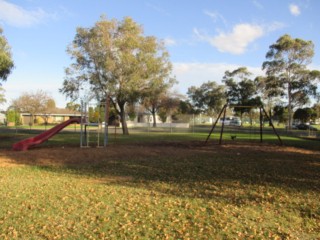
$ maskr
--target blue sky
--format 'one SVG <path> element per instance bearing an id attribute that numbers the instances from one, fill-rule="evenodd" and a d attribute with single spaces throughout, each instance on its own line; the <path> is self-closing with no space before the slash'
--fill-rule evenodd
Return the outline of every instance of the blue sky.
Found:
<path id="1" fill-rule="evenodd" d="M 219 82 L 226 70 L 233 70 L 241 66 L 246 66 L 256 75 L 262 74 L 261 69 L 262 62 L 266 60 L 265 55 L 271 45 L 283 34 L 289 34 L 293 37 L 312 41 L 315 45 L 315 54 L 310 69 L 320 69 L 320 40 L 319 35 L 320 11 L 320 0 L 200 0 L 195 1 L 177 0 L 104 0 L 57 0 L 53 1 L 45 0 L 0 0 L 0 25 L 12 49 L 15 68 L 8 80 L 2 84 L 6 91 L 6 97 L 9 103 L 0 108 L 5 109 L 12 99 L 19 97 L 24 92 L 35 91 L 39 89 L 46 91 L 56 100 L 57 106 L 64 107 L 68 100 L 57 91 L 62 85 L 64 77 L 64 69 L 72 62 L 65 50 L 72 41 L 77 27 L 91 27 L 103 14 L 110 18 L 121 19 L 126 16 L 130 16 L 143 27 L 145 35 L 152 35 L 165 41 L 168 50 L 174 67 L 173 72 L 179 82 L 174 88 L 184 95 L 190 85 L 199 86 L 204 82 L 211 80 Z"/>

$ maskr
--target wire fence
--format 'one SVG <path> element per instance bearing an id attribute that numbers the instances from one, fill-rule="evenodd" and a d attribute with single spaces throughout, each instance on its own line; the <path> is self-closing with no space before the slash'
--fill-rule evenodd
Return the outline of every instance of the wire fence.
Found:
<path id="1" fill-rule="evenodd" d="M 129 129 L 129 133 L 154 134 L 172 134 L 176 133 L 201 134 L 205 135 L 209 133 L 216 120 L 216 117 L 200 114 L 192 114 L 186 115 L 176 115 L 167 120 L 164 124 L 158 118 L 155 126 L 150 114 L 143 119 L 141 118 L 134 121 L 127 120 L 127 124 Z M 245 139 L 258 139 L 260 132 L 260 123 L 258 118 L 253 118 L 245 117 L 239 122 L 231 120 L 239 117 L 229 116 L 226 119 L 217 121 L 217 124 L 214 131 L 214 134 L 220 134 L 223 120 L 224 122 L 224 137 L 227 138 L 234 136 Z M 300 130 L 287 130 L 284 125 L 274 123 L 277 132 L 282 136 L 302 137 L 319 138 L 320 136 L 320 131 Z M 55 125 L 53 124 L 48 125 L 43 124 L 30 126 L 24 125 L 10 127 L 11 130 L 22 133 L 30 132 L 31 134 L 47 130 L 53 127 Z M 88 135 L 93 139 L 102 139 L 102 134 L 104 130 L 102 124 L 88 128 Z M 122 134 L 122 130 L 121 126 L 108 126 L 108 133 L 111 139 Z M 81 128 L 79 124 L 72 124 L 62 130 L 62 132 L 72 132 L 79 133 Z M 273 131 L 266 120 L 263 124 L 263 134 L 273 134 Z M 2 126 L 0 130 L 4 133 L 8 128 Z"/>

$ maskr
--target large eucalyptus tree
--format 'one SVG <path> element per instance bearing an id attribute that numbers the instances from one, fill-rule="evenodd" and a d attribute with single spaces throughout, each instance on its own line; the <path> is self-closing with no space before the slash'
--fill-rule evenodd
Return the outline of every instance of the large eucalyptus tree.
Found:
<path id="1" fill-rule="evenodd" d="M 253 106 L 257 106 L 261 105 L 260 97 L 257 96 L 257 88 L 254 80 L 251 79 L 252 73 L 245 67 L 240 67 L 232 71 L 226 71 L 222 81 L 225 83 L 227 100 L 229 104 L 233 105 L 234 111 L 239 113 L 241 120 L 244 112 L 250 112 Z"/>
<path id="2" fill-rule="evenodd" d="M 128 134 L 125 109 L 126 104 L 135 102 L 147 93 L 152 93 L 150 89 L 162 83 L 168 78 L 171 73 L 172 66 L 169 60 L 169 54 L 165 49 L 164 44 L 152 36 L 145 36 L 142 27 L 135 22 L 129 17 L 124 18 L 121 22 L 115 19 L 109 20 L 103 17 L 90 28 L 85 28 L 79 27 L 74 40 L 67 50 L 74 61 L 66 71 L 66 75 L 61 92 L 74 99 L 79 97 L 79 93 L 81 88 L 88 86 L 90 91 L 101 99 L 108 97 L 119 115 L 122 123 L 123 134 Z"/>
<path id="3" fill-rule="evenodd" d="M 302 106 L 308 103 L 310 96 L 315 95 L 317 87 L 315 81 L 319 79 L 320 75 L 319 71 L 306 69 L 311 62 L 314 55 L 314 45 L 311 41 L 307 41 L 297 38 L 295 39 L 288 35 L 283 35 L 273 44 L 269 48 L 269 50 L 266 55 L 267 61 L 263 63 L 262 67 L 266 72 L 267 77 L 265 83 L 266 90 L 272 90 L 273 95 L 282 95 L 287 97 L 288 105 L 288 127 L 290 128 L 292 124 L 292 109 L 297 106 Z"/>

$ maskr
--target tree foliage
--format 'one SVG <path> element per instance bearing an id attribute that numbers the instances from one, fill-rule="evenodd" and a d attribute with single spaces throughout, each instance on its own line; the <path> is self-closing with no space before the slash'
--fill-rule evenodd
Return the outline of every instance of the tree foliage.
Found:
<path id="1" fill-rule="evenodd" d="M 76 112 L 80 112 L 81 110 L 81 105 L 77 103 L 73 102 L 69 102 L 67 103 L 65 108 L 71 111 Z"/>
<path id="2" fill-rule="evenodd" d="M 225 102 L 225 98 L 224 87 L 212 81 L 207 81 L 209 82 L 204 83 L 199 87 L 191 86 L 188 90 L 187 94 L 190 100 L 190 102 L 192 106 L 196 113 L 205 113 L 209 115 L 211 115 L 215 113 L 220 111 L 222 107 Z"/>
<path id="3" fill-rule="evenodd" d="M 193 107 L 189 100 L 180 100 L 179 107 L 178 111 L 179 111 L 180 114 L 196 114 L 196 112 Z"/>
<path id="4" fill-rule="evenodd" d="M 281 105 L 276 105 L 275 107 L 274 105 L 273 112 L 273 117 L 278 120 L 279 123 L 285 123 L 288 119 L 288 108 L 284 107 Z"/>
<path id="5" fill-rule="evenodd" d="M 33 120 L 34 115 L 37 114 L 44 114 L 49 112 L 53 110 L 53 107 L 55 107 L 55 103 L 53 98 L 47 93 L 41 90 L 39 90 L 35 92 L 26 92 L 16 99 L 13 100 L 11 105 L 14 109 L 19 111 L 21 112 L 30 113 Z"/>
<path id="6" fill-rule="evenodd" d="M 6 118 L 7 124 L 10 123 L 14 123 L 15 125 L 16 126 L 21 125 L 21 117 L 19 112 L 14 110 L 15 109 L 8 109 L 8 111 L 6 113 Z"/>
<path id="7" fill-rule="evenodd" d="M 156 114 L 161 112 L 161 116 L 166 115 L 166 111 L 167 107 L 168 99 L 176 99 L 180 98 L 175 93 L 171 93 L 169 90 L 172 85 L 175 81 L 172 79 L 162 85 L 154 86 L 142 97 L 142 104 L 145 108 L 146 110 L 152 114 L 153 118 L 153 127 L 157 126 L 156 118 Z"/>
<path id="8" fill-rule="evenodd" d="M 160 118 L 163 123 L 166 122 L 167 117 L 169 116 L 172 118 L 175 113 L 177 113 L 180 105 L 180 101 L 181 97 L 178 93 L 172 92 L 174 93 L 167 92 L 167 94 L 163 95 L 161 99 L 161 103 L 159 109 L 158 108 L 158 113 Z"/>
<path id="9" fill-rule="evenodd" d="M 294 113 L 293 118 L 296 119 L 297 119 L 305 123 L 311 121 L 309 120 L 314 120 L 316 116 L 316 112 L 311 108 L 298 108 Z"/>
<path id="10" fill-rule="evenodd" d="M 254 82 L 254 81 L 249 78 L 252 74 L 250 73 L 246 67 L 242 67 L 230 72 L 231 71 L 226 71 L 224 77 L 223 76 L 223 81 L 225 84 L 226 88 L 226 92 L 227 98 L 229 103 L 233 105 L 247 105 L 249 100 L 256 94 L 256 88 Z"/>
<path id="11" fill-rule="evenodd" d="M 5 91 L 1 86 L 0 89 L 0 105 L 1 105 L 7 102 L 5 96 Z"/>
<path id="12" fill-rule="evenodd" d="M 245 67 L 241 67 L 231 72 L 226 70 L 223 80 L 225 84 L 226 88 L 226 94 L 228 103 L 234 106 L 234 111 L 239 113 L 241 118 L 242 118 L 243 113 L 252 111 L 250 106 L 257 106 L 261 105 L 261 98 L 256 96 L 257 92 L 257 88 L 255 83 L 256 82 L 249 78 L 253 74 Z"/>
<path id="13" fill-rule="evenodd" d="M 283 35 L 273 44 L 269 47 L 269 51 L 267 52 L 266 57 L 269 61 L 265 61 L 262 66 L 263 70 L 265 70 L 267 77 L 265 83 L 265 87 L 274 95 L 278 95 L 286 96 L 288 100 L 288 125 L 291 126 L 292 110 L 295 106 L 302 106 L 308 103 L 310 96 L 315 95 L 317 86 L 316 88 L 315 80 L 319 79 L 320 75 L 320 72 L 315 70 L 309 70 L 305 67 L 310 64 L 314 55 L 314 44 L 310 41 L 306 41 L 298 38 L 294 39 L 287 35 Z"/>
<path id="14" fill-rule="evenodd" d="M 9 45 L 6 39 L 3 35 L 2 32 L 3 32 L 1 28 L 0 29 L 0 80 L 6 81 L 14 66 L 14 65 L 11 54 L 11 50 Z"/>
<path id="15" fill-rule="evenodd" d="M 67 51 L 74 61 L 66 71 L 66 77 L 61 92 L 72 98 L 78 98 L 82 87 L 88 86 L 90 92 L 102 99 L 108 97 L 120 116 L 121 121 L 124 134 L 128 134 L 126 119 L 125 105 L 130 102 L 135 102 L 150 90 L 153 85 L 157 86 L 167 79 L 171 72 L 172 67 L 169 58 L 169 53 L 164 49 L 164 44 L 152 36 L 144 36 L 143 29 L 128 16 L 121 21 L 115 20 L 108 20 L 102 17 L 92 28 L 78 28 L 73 43 L 68 47 Z"/>
<path id="16" fill-rule="evenodd" d="M 314 112 L 315 116 L 315 118 L 320 118 L 320 104 L 319 103 L 315 103 L 317 104 L 314 104 L 312 108 Z"/>

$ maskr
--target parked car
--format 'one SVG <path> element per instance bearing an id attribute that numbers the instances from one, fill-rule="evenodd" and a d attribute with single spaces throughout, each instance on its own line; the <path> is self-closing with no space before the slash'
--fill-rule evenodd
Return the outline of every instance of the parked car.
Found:
<path id="1" fill-rule="evenodd" d="M 293 126 L 292 124 L 290 129 L 293 130 L 298 130 L 297 125 L 293 124 Z M 289 128 L 288 124 L 287 126 L 286 124 L 285 129 L 288 130 Z"/>
<path id="2" fill-rule="evenodd" d="M 232 118 L 231 117 L 227 117 L 225 118 L 226 119 L 222 118 L 220 120 L 221 125 L 223 123 L 225 125 L 230 125 L 230 122 Z"/>
<path id="3" fill-rule="evenodd" d="M 233 126 L 241 126 L 241 120 L 238 118 L 233 118 L 232 120 L 231 118 L 230 125 Z"/>
<path id="4" fill-rule="evenodd" d="M 296 126 L 298 128 L 296 129 L 303 130 L 308 130 L 317 131 L 318 129 L 312 126 L 307 124 L 302 123 Z"/>
<path id="5" fill-rule="evenodd" d="M 241 122 L 240 118 L 236 117 L 226 117 L 225 119 L 221 118 L 220 121 L 221 124 L 224 123 L 224 125 L 239 126 L 241 126 Z"/>

